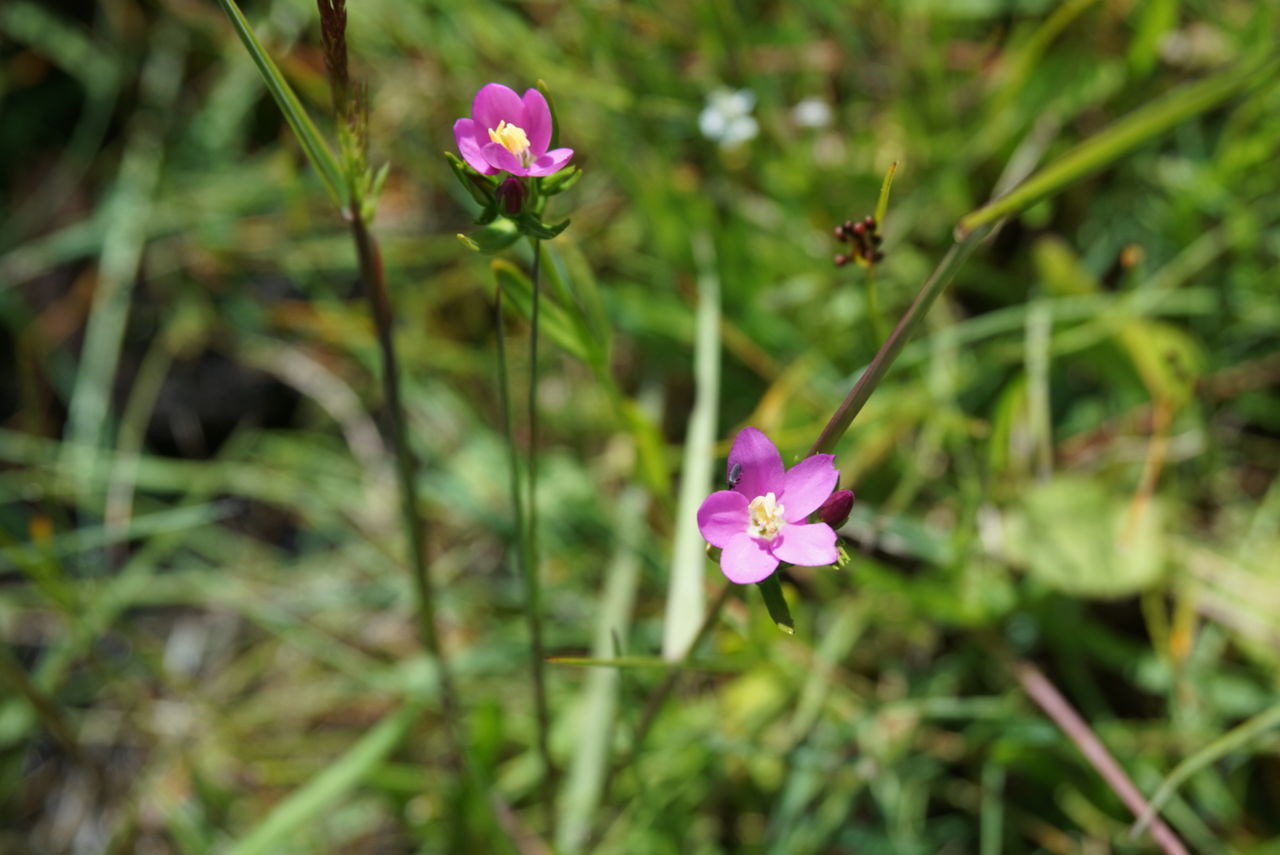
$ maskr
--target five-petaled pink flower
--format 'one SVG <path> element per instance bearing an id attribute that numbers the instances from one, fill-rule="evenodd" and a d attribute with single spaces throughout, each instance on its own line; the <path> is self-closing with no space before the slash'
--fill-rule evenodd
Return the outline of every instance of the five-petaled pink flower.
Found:
<path id="1" fill-rule="evenodd" d="M 780 561 L 802 566 L 820 566 L 837 562 L 836 532 L 826 523 L 807 524 L 806 517 L 818 510 L 831 495 L 839 477 L 830 454 L 812 455 L 786 471 L 779 451 L 761 431 L 748 426 L 737 435 L 729 455 L 728 468 L 733 489 L 714 492 L 702 503 L 696 518 L 704 539 L 722 550 L 721 569 L 731 582 L 742 584 L 759 582 L 773 573 Z"/>
<path id="2" fill-rule="evenodd" d="M 482 174 L 489 175 L 504 171 L 516 176 L 549 176 L 564 167 L 573 155 L 573 150 L 568 148 L 547 149 L 552 136 L 553 122 L 550 109 L 544 96 L 537 89 L 528 89 L 522 97 L 506 86 L 494 82 L 482 87 L 475 96 L 472 107 L 472 118 L 458 118 L 453 128 L 459 152 L 467 163 Z"/>

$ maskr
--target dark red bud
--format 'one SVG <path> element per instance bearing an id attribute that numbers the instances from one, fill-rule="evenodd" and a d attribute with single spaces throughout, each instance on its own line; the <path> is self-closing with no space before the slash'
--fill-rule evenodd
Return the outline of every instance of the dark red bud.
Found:
<path id="1" fill-rule="evenodd" d="M 496 196 L 505 214 L 513 216 L 521 213 L 527 194 L 527 190 L 524 184 L 519 178 L 509 177 L 497 188 Z"/>
<path id="2" fill-rule="evenodd" d="M 850 257 L 845 254 L 836 254 L 833 259 L 835 265 L 839 267 L 843 267 L 850 261 Z"/>
<path id="3" fill-rule="evenodd" d="M 847 239 L 847 234 L 843 225 L 839 225 L 834 228 L 834 237 L 838 240 L 842 241 Z"/>
<path id="4" fill-rule="evenodd" d="M 847 521 L 854 503 L 855 497 L 853 492 L 847 489 L 834 491 L 817 511 L 820 521 L 834 528 L 840 527 Z"/>
<path id="5" fill-rule="evenodd" d="M 860 222 L 853 225 L 852 229 L 852 233 L 860 237 L 864 235 L 866 228 L 864 223 Z"/>
<path id="6" fill-rule="evenodd" d="M 854 223 L 850 220 L 845 220 L 842 226 L 846 233 L 852 232 L 854 227 Z"/>
<path id="7" fill-rule="evenodd" d="M 866 228 L 873 230 L 875 229 L 877 224 L 874 216 L 869 215 L 862 221 Z"/>

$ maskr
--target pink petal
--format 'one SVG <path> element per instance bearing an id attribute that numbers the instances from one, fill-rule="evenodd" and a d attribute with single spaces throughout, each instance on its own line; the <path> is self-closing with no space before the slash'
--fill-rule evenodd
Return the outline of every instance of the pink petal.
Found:
<path id="1" fill-rule="evenodd" d="M 574 153 L 572 149 L 566 148 L 557 148 L 535 159 L 528 169 L 528 174 L 532 176 L 545 176 L 553 174 L 565 166 Z"/>
<path id="2" fill-rule="evenodd" d="M 489 164 L 483 155 L 480 144 L 475 140 L 475 122 L 470 119 L 462 118 L 455 122 L 453 128 L 458 149 L 463 159 L 471 167 L 484 174 L 495 174 L 498 170 Z"/>
<path id="3" fill-rule="evenodd" d="M 525 91 L 522 101 L 523 105 L 523 119 L 519 124 L 525 132 L 530 142 L 531 151 L 534 157 L 538 158 L 546 152 L 552 135 L 553 122 L 549 106 L 544 96 L 536 89 L 531 88 Z"/>
<path id="4" fill-rule="evenodd" d="M 781 455 L 771 441 L 758 429 L 746 427 L 737 435 L 729 454 L 728 461 L 729 473 L 733 472 L 735 466 L 742 466 L 734 489 L 750 499 L 772 492 L 780 496 L 786 483 Z"/>
<path id="5" fill-rule="evenodd" d="M 491 83 L 482 87 L 475 96 L 472 107 L 472 117 L 480 126 L 482 130 L 496 129 L 502 121 L 518 125 L 523 121 L 523 103 L 518 95 L 511 89 L 501 84 Z"/>
<path id="6" fill-rule="evenodd" d="M 801 522 L 823 504 L 838 484 L 838 472 L 833 467 L 834 454 L 818 454 L 805 459 L 786 472 L 784 492 L 779 498 L 784 505 L 786 522 Z"/>
<path id="7" fill-rule="evenodd" d="M 724 548 L 735 535 L 745 533 L 750 521 L 747 498 L 741 494 L 730 490 L 716 491 L 706 498 L 697 512 L 698 527 L 703 537 L 714 546 Z"/>
<path id="8" fill-rule="evenodd" d="M 835 563 L 839 558 L 836 546 L 836 534 L 828 525 L 821 523 L 802 525 L 785 525 L 770 545 L 771 552 L 776 558 L 798 566 L 821 566 Z"/>
<path id="9" fill-rule="evenodd" d="M 527 170 L 522 166 L 518 158 L 503 146 L 495 142 L 490 142 L 482 148 L 482 154 L 484 158 L 495 170 L 503 170 L 515 175 L 523 176 L 527 174 Z"/>
<path id="10" fill-rule="evenodd" d="M 738 584 L 746 584 L 758 582 L 772 574 L 779 563 L 762 542 L 743 532 L 732 538 L 722 552 L 720 564 L 722 571 L 729 580 Z"/>

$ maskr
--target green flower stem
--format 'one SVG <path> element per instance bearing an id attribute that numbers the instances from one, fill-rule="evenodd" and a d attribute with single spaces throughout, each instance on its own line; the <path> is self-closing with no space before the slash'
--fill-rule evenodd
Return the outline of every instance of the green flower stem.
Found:
<path id="1" fill-rule="evenodd" d="M 381 355 L 383 392 L 388 411 L 401 498 L 401 513 L 410 551 L 420 634 L 425 647 L 436 662 L 444 716 L 460 749 L 461 741 L 453 727 L 459 720 L 460 709 L 448 661 L 439 636 L 436 602 L 425 553 L 425 529 L 419 509 L 413 460 L 408 446 L 406 424 L 400 391 L 398 363 L 392 333 L 392 315 L 379 248 L 364 219 L 358 215 L 348 214 L 358 256 L 360 272 L 375 325 Z"/>
<path id="2" fill-rule="evenodd" d="M 526 592 L 526 613 L 531 640 L 531 668 L 534 685 L 538 748 L 542 760 L 546 785 L 545 802 L 550 837 L 555 837 L 555 795 L 557 774 L 550 751 L 549 740 L 550 723 L 545 684 L 545 658 L 541 614 L 541 595 L 537 540 L 537 502 L 538 412 L 537 408 L 541 241 L 531 237 L 533 256 L 531 275 L 532 292 L 528 400 L 529 453 L 527 501 L 527 525 L 524 532 L 524 573 Z"/>
<path id="3" fill-rule="evenodd" d="M 873 263 L 867 268 L 865 285 L 866 289 L 866 307 L 870 322 L 871 332 L 875 342 L 880 345 L 885 339 L 884 322 L 881 316 L 879 302 L 879 292 L 876 274 L 876 267 Z"/>

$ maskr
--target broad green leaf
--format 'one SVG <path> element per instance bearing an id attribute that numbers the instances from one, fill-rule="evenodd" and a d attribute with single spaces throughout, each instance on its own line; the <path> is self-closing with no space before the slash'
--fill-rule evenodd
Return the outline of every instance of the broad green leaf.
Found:
<path id="1" fill-rule="evenodd" d="M 1064 475 L 1032 487 L 1024 497 L 1022 506 L 1007 516 L 1010 554 L 1029 574 L 1051 588 L 1077 596 L 1093 598 L 1116 598 L 1132 595 L 1152 585 L 1161 575 L 1162 558 L 1159 503 L 1153 502 L 1131 519 L 1128 495 L 1109 490 L 1102 482 L 1082 476 Z"/>
<path id="2" fill-rule="evenodd" d="M 1126 325 L 1120 332 L 1119 339 L 1151 395 L 1177 405 L 1184 404 L 1190 399 L 1203 368 L 1204 359 L 1201 347 L 1182 330 L 1169 324 L 1150 320 L 1135 320 Z"/>

